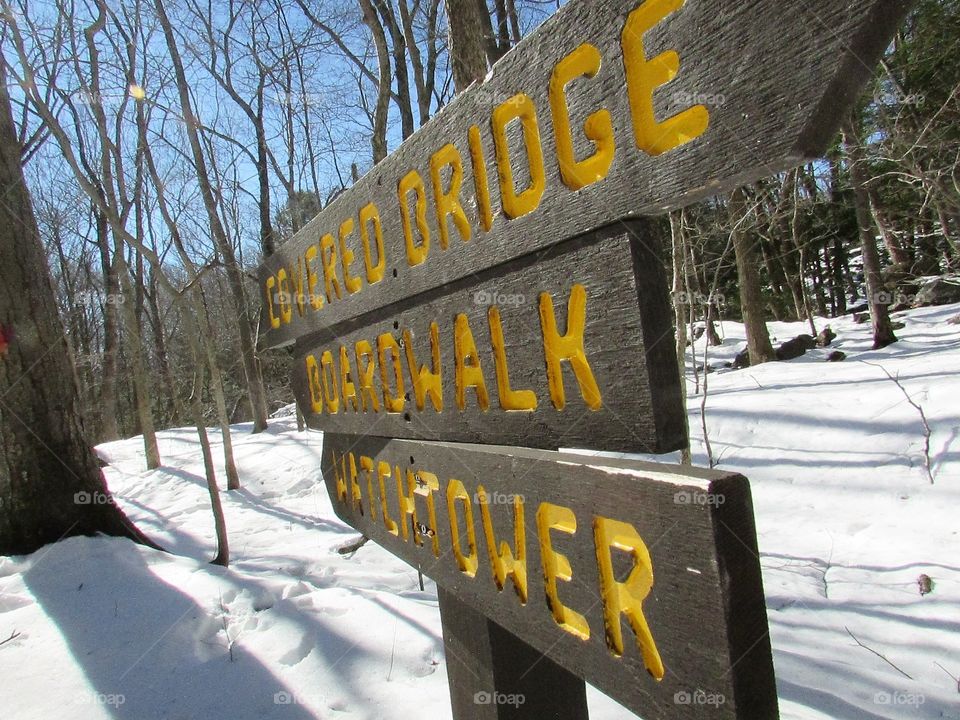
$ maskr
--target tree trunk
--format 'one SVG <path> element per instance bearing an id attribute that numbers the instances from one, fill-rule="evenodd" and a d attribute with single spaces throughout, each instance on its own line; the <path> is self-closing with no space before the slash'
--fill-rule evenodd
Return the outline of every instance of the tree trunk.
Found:
<path id="1" fill-rule="evenodd" d="M 872 323 L 874 349 L 879 349 L 897 341 L 889 316 L 889 305 L 884 302 L 885 298 L 884 288 L 882 282 L 879 254 L 874 234 L 865 174 L 863 154 L 860 147 L 858 134 L 852 116 L 845 121 L 843 129 L 843 140 L 848 159 L 850 180 L 853 192 L 854 207 L 858 223 L 861 240 L 863 269 L 866 281 L 867 297 Z"/>
<path id="2" fill-rule="evenodd" d="M 739 283 L 739 292 L 751 366 L 775 360 L 776 357 L 772 347 L 763 313 L 763 306 L 756 248 L 753 242 L 741 226 L 746 214 L 746 202 L 742 188 L 733 192 L 730 202 L 730 218 L 733 226 L 731 230 L 736 260 Z"/>
<path id="3" fill-rule="evenodd" d="M 871 215 L 876 226 L 879 231 L 892 262 L 901 265 L 903 269 L 909 271 L 912 264 L 912 259 L 910 254 L 902 245 L 890 225 L 883 217 L 880 210 L 880 201 L 875 190 L 868 189 L 868 196 Z"/>
<path id="4" fill-rule="evenodd" d="M 0 59 L 0 192 L 5 200 L 0 205 L 0 419 L 0 555 L 25 554 L 70 535 L 104 533 L 128 537 L 152 545 L 114 504 L 85 433 L 81 417 L 79 390 L 69 342 L 59 318 L 51 276 L 20 163 L 21 151 L 12 117 L 4 66 Z"/>
<path id="5" fill-rule="evenodd" d="M 100 440 L 107 441 L 119 439 L 120 435 L 118 420 L 117 381 L 119 342 L 118 308 L 114 301 L 120 292 L 118 279 L 109 240 L 109 226 L 106 216 L 95 209 L 95 224 L 104 281 L 105 302 L 103 306 L 104 326 L 102 373 L 100 389 Z"/>
<path id="6" fill-rule="evenodd" d="M 150 291 L 147 295 L 148 310 L 160 372 L 167 397 L 167 416 L 166 420 L 170 426 L 176 426 L 182 414 L 182 410 L 173 376 L 166 344 L 165 331 L 159 305 L 159 289 L 156 278 L 157 269 L 152 269 L 150 277 Z"/>
<path id="7" fill-rule="evenodd" d="M 688 298 L 685 293 L 686 257 L 686 244 L 682 219 L 682 211 L 670 213 L 670 218 L 672 257 L 672 292 L 675 317 L 676 347 L 682 404 L 686 408 L 686 372 L 685 363 L 687 343 L 686 321 Z M 689 439 L 689 428 L 686 429 L 687 441 L 681 452 L 681 464 L 688 465 L 692 463 Z M 688 423 L 686 413 L 684 413 L 685 426 Z"/>
<path id="8" fill-rule="evenodd" d="M 387 131 L 392 75 L 389 50 L 384 29 L 371 0 L 359 0 L 364 22 L 370 30 L 373 38 L 378 60 L 378 71 L 377 98 L 374 112 L 371 142 L 373 164 L 375 165 L 386 157 L 388 153 L 387 139 L 386 135 Z"/>
<path id="9" fill-rule="evenodd" d="M 202 295 L 202 286 L 198 284 L 194 291 L 194 305 L 201 330 L 202 339 L 211 380 L 210 387 L 215 403 L 218 420 L 220 427 L 224 453 L 224 461 L 227 478 L 227 490 L 235 490 L 240 488 L 239 476 L 235 461 L 233 450 L 229 416 L 227 412 L 222 376 L 213 340 L 214 334 L 205 300 Z"/>
<path id="10" fill-rule="evenodd" d="M 210 498 L 218 549 L 215 558 L 210 562 L 227 567 L 229 562 L 229 546 L 221 498 L 216 476 L 209 439 L 204 421 L 202 405 L 200 400 L 203 384 L 204 355 L 198 340 L 200 329 L 194 320 L 184 313 L 183 318 L 186 330 L 186 334 L 194 362 L 194 375 L 190 400 L 190 407 L 200 442 L 208 492 Z"/>
<path id="11" fill-rule="evenodd" d="M 475 82 L 481 82 L 487 73 L 487 39 L 484 34 L 484 27 L 492 27 L 486 7 L 476 0 L 445 0 L 448 18 L 450 54 L 454 83 L 457 93 L 461 92 Z M 484 23 L 483 14 L 487 15 Z"/>
<path id="12" fill-rule="evenodd" d="M 123 258 L 123 246 L 118 243 L 117 252 L 119 263 L 118 273 L 122 292 L 116 299 L 116 303 L 120 305 L 124 321 L 130 367 L 134 390 L 134 403 L 144 444 L 147 469 L 157 469 L 160 465 L 160 458 L 152 412 L 151 386 L 143 358 L 142 338 L 133 304 L 133 292 L 130 284 L 128 268 Z"/>

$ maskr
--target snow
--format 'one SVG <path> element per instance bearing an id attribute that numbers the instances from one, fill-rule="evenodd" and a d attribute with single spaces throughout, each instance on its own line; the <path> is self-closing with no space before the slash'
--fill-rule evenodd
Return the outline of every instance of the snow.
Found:
<path id="1" fill-rule="evenodd" d="M 207 564 L 214 553 L 213 527 L 195 433 L 186 427 L 160 433 L 161 470 L 144 472 L 142 445 L 136 438 L 100 446 L 110 486 L 129 517 L 173 554 L 159 553 L 116 538 L 72 538 L 27 556 L 0 559 L 0 643 L 15 631 L 21 634 L 0 646 L 0 705 L 6 719 L 294 718 L 393 719 L 450 717 L 436 589 L 429 579 L 421 592 L 416 572 L 371 542 L 348 558 L 335 550 L 357 536 L 334 516 L 319 475 L 320 434 L 299 432 L 288 414 L 258 436 L 237 425 L 234 439 L 243 490 L 222 494 L 233 555 L 229 570 Z M 830 320 L 846 362 L 825 363 L 828 350 L 814 350 L 796 361 L 710 374 L 705 423 L 719 468 L 742 472 L 751 480 L 782 717 L 786 720 L 960 718 L 960 543 L 956 518 L 960 489 L 960 327 L 946 323 L 960 305 L 902 312 L 901 342 L 880 351 L 870 350 L 869 327 L 846 318 Z M 724 345 L 710 349 L 708 364 L 718 367 L 744 346 L 742 326 L 726 322 Z M 933 486 L 924 472 L 923 429 L 918 412 L 877 364 L 895 376 L 929 419 Z M 699 406 L 690 383 L 689 411 L 695 464 L 706 465 Z M 591 690 L 591 718 L 603 720 L 632 717 L 611 700 Z M 771 323 L 771 331 L 782 341 L 809 330 L 804 324 Z M 916 579 L 923 573 L 933 578 L 934 591 L 921 597 Z M 703 339 L 695 345 L 702 363 Z"/>

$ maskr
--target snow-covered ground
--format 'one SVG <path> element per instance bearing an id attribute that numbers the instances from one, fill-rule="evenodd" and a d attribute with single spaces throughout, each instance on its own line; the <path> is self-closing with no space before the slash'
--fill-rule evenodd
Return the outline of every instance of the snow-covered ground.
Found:
<path id="1" fill-rule="evenodd" d="M 233 561 L 229 571 L 206 564 L 214 549 L 212 522 L 195 435 L 189 428 L 166 431 L 159 436 L 163 468 L 144 473 L 141 445 L 136 438 L 101 446 L 109 482 L 125 512 L 174 554 L 151 551 L 119 539 L 69 539 L 22 558 L 0 558 L 0 640 L 20 634 L 0 647 L 0 713 L 4 719 L 46 718 L 191 719 L 328 718 L 401 720 L 450 717 L 435 585 L 420 591 L 416 571 L 371 543 L 349 558 L 334 551 L 357 535 L 333 516 L 319 473 L 320 434 L 297 432 L 293 418 L 284 418 L 260 436 L 239 425 L 234 440 L 244 489 L 223 495 Z M 960 718 L 960 438 L 960 326 L 947 323 L 960 305 L 902 312 L 901 343 L 880 351 L 870 350 L 869 327 L 844 319 L 831 321 L 846 362 L 824 363 L 828 350 L 816 350 L 795 361 L 709 375 L 706 421 L 715 459 L 721 468 L 742 471 L 752 482 L 782 718 L 792 719 Z M 727 322 L 723 346 L 710 349 L 710 366 L 730 360 L 743 345 L 741 326 Z M 924 435 L 919 413 L 877 364 L 889 371 L 923 410 L 931 427 L 932 486 L 924 468 Z M 688 400 L 695 462 L 706 464 L 698 396 Z M 611 700 L 591 692 L 591 717 L 602 720 L 631 717 Z M 771 324 L 781 341 L 807 330 L 803 324 Z M 933 580 L 932 592 L 921 596 L 917 580 L 923 573 Z"/>

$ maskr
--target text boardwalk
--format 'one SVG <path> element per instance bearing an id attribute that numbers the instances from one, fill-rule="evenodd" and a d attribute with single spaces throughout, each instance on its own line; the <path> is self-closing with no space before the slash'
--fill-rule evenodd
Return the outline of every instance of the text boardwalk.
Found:
<path id="1" fill-rule="evenodd" d="M 666 452 L 686 444 L 672 327 L 661 261 L 650 247 L 651 239 L 642 222 L 626 221 L 442 289 L 429 298 L 392 306 L 381 317 L 354 330 L 319 331 L 297 348 L 293 380 L 297 398 L 310 426 L 329 431 L 399 437 L 508 444 L 516 442 L 546 448 L 589 446 L 604 450 Z"/>

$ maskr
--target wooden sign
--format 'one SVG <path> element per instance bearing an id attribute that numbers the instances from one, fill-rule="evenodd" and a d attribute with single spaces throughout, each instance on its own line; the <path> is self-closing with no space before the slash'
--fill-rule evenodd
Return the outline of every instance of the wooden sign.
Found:
<path id="1" fill-rule="evenodd" d="M 292 384 L 309 426 L 327 431 L 397 437 L 527 445 L 550 448 L 587 447 L 623 451 L 667 452 L 685 445 L 685 429 L 668 295 L 660 259 L 652 247 L 645 223 L 628 220 L 436 291 L 392 307 L 356 328 L 318 331 L 297 348 Z"/>
<path id="2" fill-rule="evenodd" d="M 260 268 L 259 280 L 264 306 L 260 336 L 262 347 L 278 346 L 599 227 L 629 215 L 659 213 L 797 165 L 824 152 L 909 5 L 910 0 L 571 0 L 497 63 L 488 81 L 463 93 L 348 190 L 339 196 Z"/>
<path id="3" fill-rule="evenodd" d="M 743 476 L 720 472 L 527 449 L 396 440 L 325 434 L 321 469 L 335 510 L 342 519 L 436 581 L 443 597 L 453 597 L 536 650 L 576 678 L 583 678 L 647 720 L 683 718 L 766 720 L 777 717 L 776 694 L 749 487 Z M 501 682 L 496 689 L 505 702 L 524 694 Z M 477 706 L 457 717 L 493 718 Z M 472 632 L 485 638 L 487 629 L 477 625 Z M 516 717 L 535 717 L 527 706 Z"/>
<path id="4" fill-rule="evenodd" d="M 749 487 L 739 475 L 512 447 L 459 445 L 431 440 L 666 452 L 684 444 L 684 418 L 663 265 L 644 223 L 623 219 L 662 213 L 800 164 L 825 152 L 912 0 L 572 0 L 497 63 L 487 81 L 464 92 L 324 210 L 258 270 L 263 309 L 259 344 L 266 348 L 295 343 L 294 387 L 309 426 L 325 430 L 322 470 L 335 510 L 345 521 L 437 581 L 455 720 L 587 720 L 585 679 L 646 719 L 774 720 L 778 710 Z"/>

